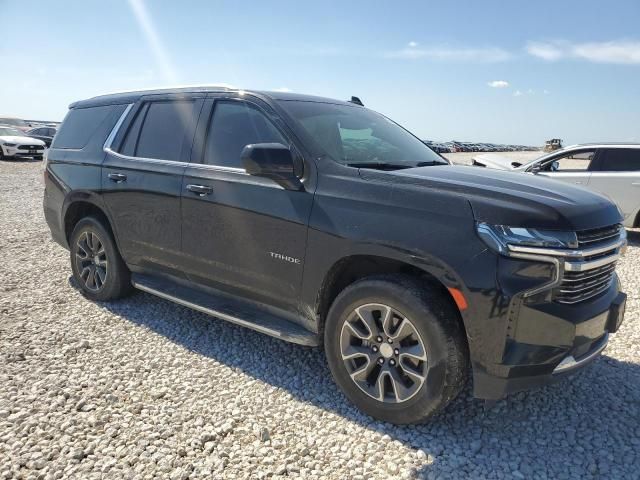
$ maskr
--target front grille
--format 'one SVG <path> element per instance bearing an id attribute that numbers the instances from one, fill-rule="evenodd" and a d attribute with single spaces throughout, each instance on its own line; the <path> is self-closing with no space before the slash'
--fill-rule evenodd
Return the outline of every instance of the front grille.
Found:
<path id="1" fill-rule="evenodd" d="M 595 229 L 585 230 L 577 232 L 577 236 L 579 248 L 589 248 L 605 242 L 610 241 L 619 237 L 621 225 L 617 224 Z"/>
<path id="2" fill-rule="evenodd" d="M 19 150 L 31 150 L 35 149 L 39 150 L 44 148 L 43 146 L 39 145 L 21 145 L 16 148 Z"/>
<path id="3" fill-rule="evenodd" d="M 554 300 L 560 303 L 572 304 L 595 297 L 608 289 L 614 276 L 616 261 L 595 269 L 580 272 L 566 271 L 562 281 L 558 287 L 554 289 Z"/>
<path id="4" fill-rule="evenodd" d="M 583 262 L 591 262 L 611 256 L 611 261 L 595 268 L 578 271 L 565 270 L 561 283 L 553 291 L 555 301 L 560 303 L 573 304 L 595 297 L 605 292 L 610 286 L 614 276 L 617 257 L 618 247 L 615 242 L 620 236 L 621 225 L 617 224 L 610 226 L 576 232 L 580 250 L 600 247 L 606 248 L 608 244 L 614 243 L 611 248 L 582 258 Z"/>

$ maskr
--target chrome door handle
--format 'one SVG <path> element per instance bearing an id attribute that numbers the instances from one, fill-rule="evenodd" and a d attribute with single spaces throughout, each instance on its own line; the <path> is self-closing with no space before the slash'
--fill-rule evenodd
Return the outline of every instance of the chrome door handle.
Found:
<path id="1" fill-rule="evenodd" d="M 187 184 L 186 189 L 200 196 L 208 195 L 212 193 L 213 192 L 213 188 L 208 186 L 201 185 Z"/>
<path id="2" fill-rule="evenodd" d="M 109 179 L 116 183 L 120 183 L 126 181 L 127 177 L 126 175 L 118 173 L 109 173 L 108 176 Z"/>
<path id="3" fill-rule="evenodd" d="M 632 185 L 635 186 L 640 186 L 640 182 L 632 182 Z"/>

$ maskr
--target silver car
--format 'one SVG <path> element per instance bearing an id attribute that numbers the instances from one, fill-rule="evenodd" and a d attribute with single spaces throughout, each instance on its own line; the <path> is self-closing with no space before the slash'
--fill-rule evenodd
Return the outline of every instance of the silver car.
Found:
<path id="1" fill-rule="evenodd" d="M 581 144 L 554 151 L 530 162 L 522 164 L 505 156 L 492 154 L 480 155 L 473 158 L 473 165 L 525 173 L 542 175 L 559 180 L 580 185 L 606 195 L 618 205 L 624 217 L 624 225 L 629 228 L 640 227 L 640 144 Z"/>

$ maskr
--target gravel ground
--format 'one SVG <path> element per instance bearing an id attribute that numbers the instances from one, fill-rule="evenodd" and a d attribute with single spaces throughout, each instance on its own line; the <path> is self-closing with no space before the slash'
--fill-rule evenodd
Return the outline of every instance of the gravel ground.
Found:
<path id="1" fill-rule="evenodd" d="M 640 280 L 636 269 L 640 262 L 640 231 L 630 232 L 631 245 L 618 270 L 629 298 L 626 321 L 598 361 L 581 373 L 543 390 L 513 395 L 485 413 L 482 403 L 472 399 L 469 388 L 441 414 L 424 426 L 400 427 L 374 421 L 353 408 L 332 383 L 322 351 L 296 346 L 246 330 L 140 292 L 121 302 L 94 304 L 68 285 L 70 271 L 67 252 L 50 240 L 41 207 L 41 176 L 39 162 L 0 162 L 0 478 L 285 478 L 289 477 L 338 479 L 353 478 L 640 478 Z"/>

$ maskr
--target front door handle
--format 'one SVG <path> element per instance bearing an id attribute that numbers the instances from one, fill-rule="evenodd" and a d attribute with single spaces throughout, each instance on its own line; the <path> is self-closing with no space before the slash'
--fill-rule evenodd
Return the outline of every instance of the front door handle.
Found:
<path id="1" fill-rule="evenodd" d="M 120 183 L 126 181 L 127 177 L 125 174 L 115 173 L 109 173 L 108 176 L 109 179 L 116 183 Z"/>
<path id="2" fill-rule="evenodd" d="M 208 195 L 212 193 L 213 192 L 213 188 L 208 186 L 191 184 L 186 185 L 187 190 L 188 190 L 200 196 Z"/>

